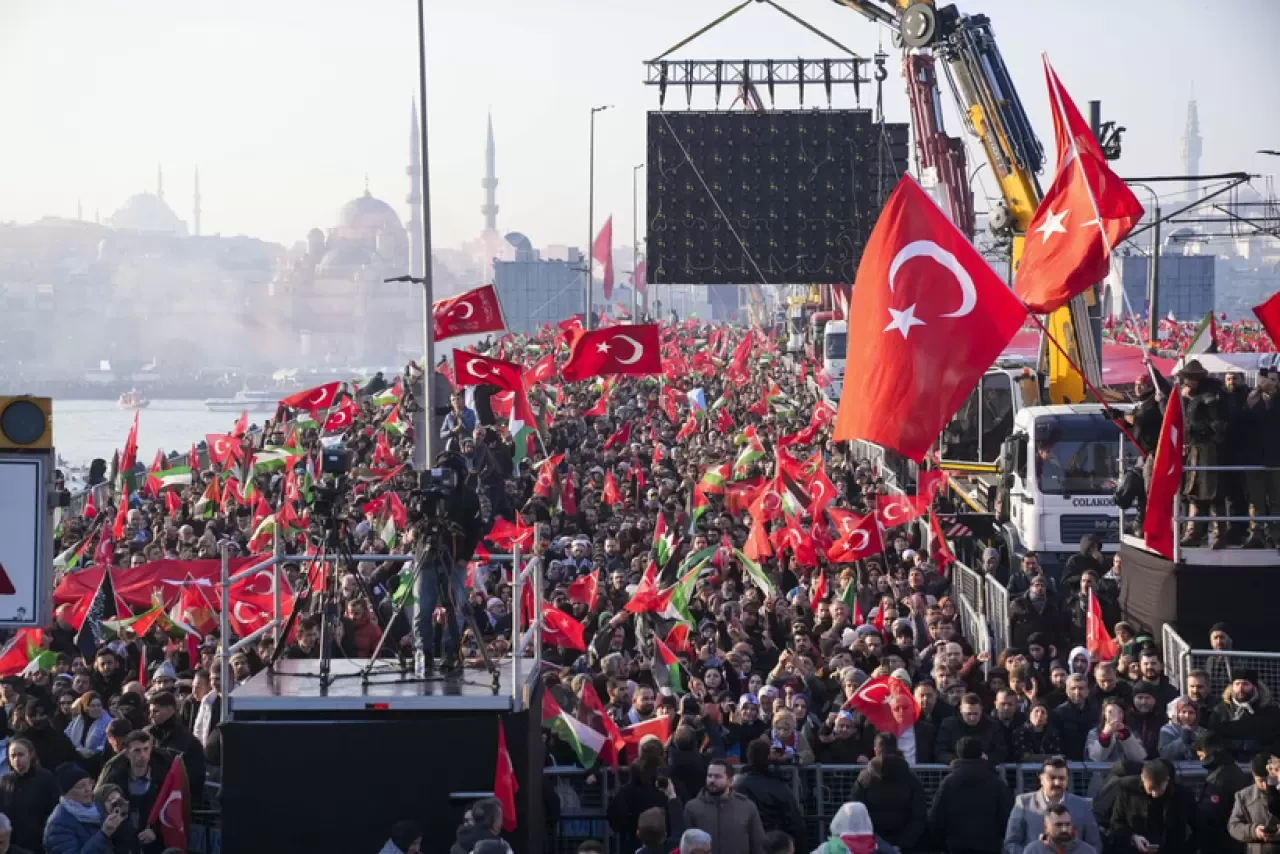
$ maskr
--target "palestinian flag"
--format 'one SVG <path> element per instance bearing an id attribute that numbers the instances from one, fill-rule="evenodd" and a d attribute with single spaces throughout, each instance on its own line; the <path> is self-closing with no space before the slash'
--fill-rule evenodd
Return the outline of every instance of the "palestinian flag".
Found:
<path id="1" fill-rule="evenodd" d="M 857 598 L 857 584 L 855 580 L 851 580 L 850 582 L 841 593 L 841 599 L 849 609 L 850 614 L 850 618 L 854 626 L 860 625 L 865 622 L 865 618 L 861 611 L 860 604 Z"/>
<path id="2" fill-rule="evenodd" d="M 710 467 L 703 473 L 700 484 L 706 493 L 715 494 L 724 492 L 726 483 L 731 479 L 731 466 L 727 462 L 719 465 Z"/>
<path id="3" fill-rule="evenodd" d="M 659 512 L 654 532 L 653 547 L 657 553 L 657 563 L 660 568 L 665 567 L 672 555 L 674 547 L 674 535 L 669 532 L 665 519 L 665 514 Z"/>
<path id="4" fill-rule="evenodd" d="M 409 425 L 402 420 L 398 404 L 381 424 L 382 428 L 396 436 L 403 436 L 408 428 Z"/>
<path id="5" fill-rule="evenodd" d="M 43 638 L 43 631 L 39 629 L 23 628 L 0 650 L 0 677 L 29 673 L 38 670 L 51 670 L 56 660 L 56 653 L 42 648 Z"/>
<path id="6" fill-rule="evenodd" d="M 403 395 L 402 382 L 402 378 L 398 376 L 393 385 L 375 395 L 371 399 L 372 403 L 379 406 L 388 405 L 394 405 L 399 403 Z"/>
<path id="7" fill-rule="evenodd" d="M 741 480 L 746 478 L 748 469 L 752 464 L 765 456 L 765 449 L 758 437 L 752 435 L 739 454 L 733 466 L 733 476 L 735 480 Z"/>
<path id="8" fill-rule="evenodd" d="M 147 484 L 148 488 L 155 494 L 166 488 L 188 486 L 192 484 L 192 470 L 186 466 L 179 466 L 166 469 L 154 470 L 149 473 Z"/>
<path id="9" fill-rule="evenodd" d="M 741 550 L 734 549 L 734 553 L 742 565 L 744 572 L 767 596 L 776 594 L 776 588 L 762 567 L 755 561 L 746 556 Z"/>
<path id="10" fill-rule="evenodd" d="M 675 654 L 654 633 L 655 655 L 653 670 L 654 678 L 659 687 L 667 689 L 673 694 L 678 695 L 684 692 L 681 668 Z"/>
<path id="11" fill-rule="evenodd" d="M 570 746 L 584 769 L 591 769 L 596 763 L 606 744 L 606 734 L 597 731 L 565 712 L 555 698 L 551 690 L 544 690 L 542 708 L 542 724 Z"/>
<path id="12" fill-rule="evenodd" d="M 139 614 L 128 617 L 103 621 L 103 638 L 108 641 L 123 636 L 123 630 L 127 628 L 132 630 L 135 636 L 139 637 L 146 633 L 163 612 L 162 603 L 154 602 L 150 609 Z"/>
<path id="13" fill-rule="evenodd" d="M 53 564 L 55 568 L 64 568 L 70 570 L 82 567 L 86 560 L 86 554 L 93 539 L 92 532 L 78 543 L 71 546 L 55 558 Z"/>
<path id="14" fill-rule="evenodd" d="M 689 513 L 691 520 L 690 527 L 690 531 L 692 531 L 703 514 L 708 510 L 710 505 L 706 492 L 701 484 L 696 484 L 693 489 Z"/>
<path id="15" fill-rule="evenodd" d="M 1212 354 L 1219 352 L 1216 340 L 1216 323 L 1213 311 L 1211 309 L 1197 326 L 1183 351 L 1183 355 Z"/>
<path id="16" fill-rule="evenodd" d="M 269 473 L 283 470 L 292 458 L 303 456 L 304 452 L 302 448 L 292 447 L 270 446 L 255 454 L 252 459 L 253 469 L 253 474 Z"/>
<path id="17" fill-rule="evenodd" d="M 696 624 L 688 609 L 689 602 L 693 599 L 694 587 L 703 566 L 711 555 L 709 555 L 682 576 L 670 590 L 670 595 L 666 606 L 660 614 L 661 618 L 676 620 L 691 626 Z M 714 552 L 714 549 L 709 549 L 704 552 Z"/>

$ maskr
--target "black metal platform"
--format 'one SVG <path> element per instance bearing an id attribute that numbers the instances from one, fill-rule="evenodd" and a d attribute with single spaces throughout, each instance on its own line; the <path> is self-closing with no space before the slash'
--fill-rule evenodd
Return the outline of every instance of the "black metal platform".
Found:
<path id="1" fill-rule="evenodd" d="M 482 668 L 467 668 L 458 676 L 433 675 L 424 680 L 414 678 L 411 672 L 402 672 L 394 660 L 379 663 L 366 685 L 359 675 L 368 663 L 367 659 L 335 659 L 332 663 L 332 675 L 338 678 L 325 690 L 321 689 L 318 660 L 281 660 L 274 671 L 264 670 L 232 692 L 228 700 L 232 717 L 258 716 L 263 713 L 334 711 L 467 711 L 508 712 L 513 710 L 511 660 L 499 662 L 497 686 L 490 674 Z"/>

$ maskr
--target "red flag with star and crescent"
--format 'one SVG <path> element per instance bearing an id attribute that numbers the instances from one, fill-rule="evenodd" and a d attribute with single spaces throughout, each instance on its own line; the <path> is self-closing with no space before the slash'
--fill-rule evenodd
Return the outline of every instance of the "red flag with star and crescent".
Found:
<path id="1" fill-rule="evenodd" d="M 612 218 L 610 214 L 594 241 L 592 251 L 593 261 L 601 265 L 602 271 L 602 285 L 605 301 L 612 299 L 613 287 L 612 238 Z"/>
<path id="2" fill-rule="evenodd" d="M 857 560 L 881 553 L 884 549 L 879 525 L 875 514 L 868 514 L 845 533 L 828 549 L 827 558 L 834 563 L 851 563 Z"/>
<path id="3" fill-rule="evenodd" d="M 873 678 L 862 684 L 845 703 L 844 709 L 859 711 L 878 732 L 887 732 L 900 736 L 915 724 L 919 717 L 919 706 L 908 687 L 895 677 L 886 675 Z M 904 720 L 900 722 L 893 712 L 893 704 L 906 704 L 907 712 Z"/>
<path id="4" fill-rule="evenodd" d="M 512 417 L 529 426 L 537 423 L 528 400 L 522 367 L 515 363 L 455 349 L 454 356 L 456 382 L 459 387 L 474 385 L 489 384 L 505 391 L 511 391 L 514 395 Z"/>
<path id="5" fill-rule="evenodd" d="M 662 373 L 659 327 L 655 324 L 622 325 L 580 333 L 573 341 L 568 361 L 562 366 L 561 375 L 565 381 L 572 382 L 610 374 L 649 375 Z"/>
<path id="6" fill-rule="evenodd" d="M 1022 258 L 1015 277 L 1014 290 L 1033 311 L 1047 313 L 1065 305 L 1070 299 L 1103 279 L 1109 271 L 1111 250 L 1126 237 L 1145 211 L 1127 185 L 1108 167 L 1101 148 L 1046 58 L 1044 64 L 1058 147 L 1058 162 L 1055 177 L 1028 225 Z"/>
<path id="7" fill-rule="evenodd" d="M 494 284 L 489 284 L 433 303 L 432 309 L 435 340 L 439 341 L 458 336 L 506 330 L 499 299 Z"/>
<path id="8" fill-rule="evenodd" d="M 1144 540 L 1148 547 L 1168 559 L 1173 560 L 1175 530 L 1173 520 L 1175 497 L 1182 483 L 1183 465 L 1184 429 L 1183 409 L 1180 395 L 1175 393 L 1170 396 L 1164 415 L 1155 453 L 1143 527 Z"/>
<path id="9" fill-rule="evenodd" d="M 279 404 L 294 410 L 300 409 L 313 413 L 331 408 L 343 383 L 336 381 L 296 393 L 282 399 Z"/>
<path id="10" fill-rule="evenodd" d="M 1251 308 L 1272 340 L 1273 346 L 1280 347 L 1280 292 L 1276 292 L 1260 305 Z"/>
<path id="11" fill-rule="evenodd" d="M 191 825 L 191 798 L 184 760 L 180 756 L 173 760 L 157 794 L 147 822 L 148 827 L 159 824 L 164 847 L 187 851 L 188 829 Z"/>
<path id="12" fill-rule="evenodd" d="M 888 447 L 919 463 L 987 369 L 1011 341 L 1026 317 L 1025 309 L 967 239 L 909 175 L 904 175 L 884 206 L 863 253 L 851 299 L 848 336 L 847 371 L 832 438 L 839 441 L 863 439 Z"/>

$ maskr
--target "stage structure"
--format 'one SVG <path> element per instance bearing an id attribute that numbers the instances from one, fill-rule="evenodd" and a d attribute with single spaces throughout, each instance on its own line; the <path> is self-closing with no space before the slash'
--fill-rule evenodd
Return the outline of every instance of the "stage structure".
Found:
<path id="1" fill-rule="evenodd" d="M 424 830 L 423 851 L 447 850 L 469 804 L 492 793 L 497 757 L 498 728 L 501 723 L 518 782 L 516 832 L 506 835 L 516 854 L 540 854 L 545 834 L 543 816 L 541 706 L 542 623 L 522 628 L 520 614 L 513 614 L 510 656 L 496 663 L 496 673 L 468 666 L 461 675 L 414 677 L 412 669 L 389 657 L 369 668 L 369 659 L 334 659 L 327 669 L 320 660 L 281 660 L 222 697 L 222 847 L 223 851 L 294 850 L 338 852 L 379 850 L 395 822 L 413 818 Z M 282 590 L 284 562 L 306 563 L 316 556 L 283 554 L 278 541 L 273 556 L 233 574 L 224 553 L 221 586 L 225 602 L 233 583 L 261 574 L 271 577 L 272 590 Z M 223 609 L 221 664 L 223 685 L 230 685 L 229 656 L 289 621 L 277 595 L 274 617 L 262 629 L 230 645 L 227 609 Z M 492 555 L 492 560 L 512 562 L 513 601 L 519 602 L 523 585 L 532 584 L 536 601 L 543 600 L 540 560 L 523 558 L 518 549 L 512 555 Z M 413 562 L 414 555 L 352 555 L 351 560 Z"/>

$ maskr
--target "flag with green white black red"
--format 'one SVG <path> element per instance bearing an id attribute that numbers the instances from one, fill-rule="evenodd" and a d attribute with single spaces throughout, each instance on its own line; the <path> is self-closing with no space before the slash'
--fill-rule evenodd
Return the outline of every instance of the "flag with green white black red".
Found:
<path id="1" fill-rule="evenodd" d="M 768 575 L 758 563 L 747 556 L 741 550 L 735 549 L 734 554 L 739 560 L 747 577 L 768 596 L 776 595 L 776 588 Z"/>
<path id="2" fill-rule="evenodd" d="M 733 476 L 735 480 L 745 479 L 748 475 L 749 467 L 754 463 L 765 456 L 765 449 L 759 438 L 753 434 L 748 439 L 733 465 Z"/>
<path id="3" fill-rule="evenodd" d="M 660 569 L 664 568 L 672 555 L 675 543 L 673 534 L 668 531 L 664 513 L 659 512 L 654 531 L 653 546 L 657 554 L 657 564 Z"/>
<path id="4" fill-rule="evenodd" d="M 1213 354 L 1218 352 L 1216 337 L 1216 322 L 1213 311 L 1211 309 L 1197 326 L 1193 332 L 1184 350 L 1184 355 Z"/>
<path id="5" fill-rule="evenodd" d="M 692 491 L 689 509 L 690 523 L 690 532 L 691 534 L 702 516 L 711 506 L 704 487 L 700 483 L 695 485 Z"/>
<path id="6" fill-rule="evenodd" d="M 551 689 L 547 688 L 543 692 L 542 715 L 542 725 L 567 744 L 573 751 L 582 767 L 589 770 L 595 766 L 606 745 L 606 734 L 597 731 L 566 712 L 560 705 Z"/>
<path id="7" fill-rule="evenodd" d="M 306 451 L 297 447 L 269 446 L 255 454 L 252 459 L 253 475 L 271 473 L 283 470 L 291 459 L 303 456 Z"/>
<path id="8" fill-rule="evenodd" d="M 653 639 L 655 646 L 655 657 L 652 669 L 655 681 L 660 689 L 664 688 L 676 695 L 682 694 L 684 690 L 681 666 L 676 656 L 655 633 Z"/>
<path id="9" fill-rule="evenodd" d="M 708 494 L 715 494 L 724 492 L 726 483 L 730 480 L 732 465 L 727 463 L 708 467 L 703 473 L 700 484 Z"/>
<path id="10" fill-rule="evenodd" d="M 147 485 L 153 494 L 157 494 L 162 490 L 169 488 L 178 488 L 191 485 L 193 476 L 192 471 L 188 466 L 177 466 L 172 468 L 149 471 Z"/>

